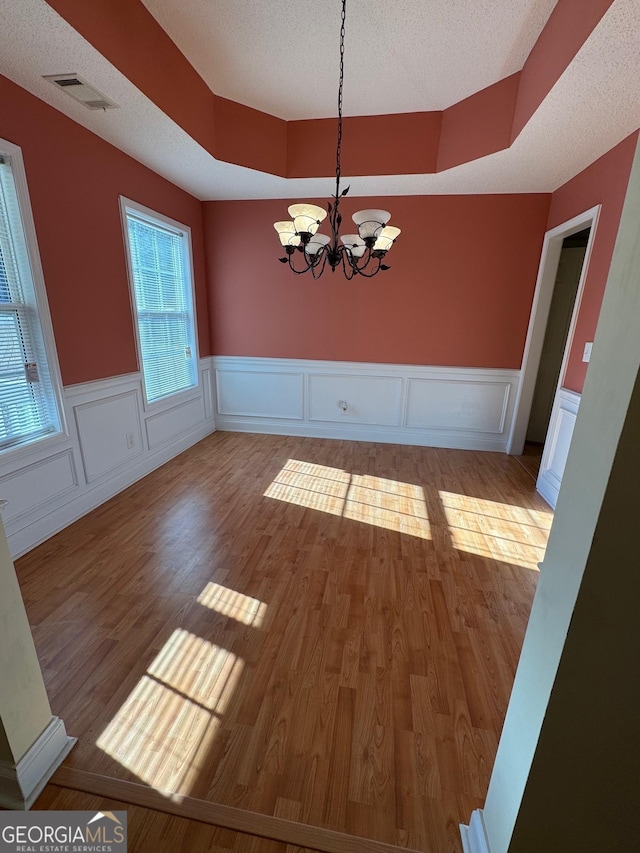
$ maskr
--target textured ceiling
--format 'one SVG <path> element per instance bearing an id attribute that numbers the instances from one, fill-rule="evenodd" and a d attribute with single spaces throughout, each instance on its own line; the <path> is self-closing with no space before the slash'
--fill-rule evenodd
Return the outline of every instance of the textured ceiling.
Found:
<path id="1" fill-rule="evenodd" d="M 289 180 L 216 161 L 170 119 L 42 0 L 2 0 L 0 7 L 0 73 L 4 75 L 201 199 L 322 197 L 333 191 L 332 179 L 301 179 Z M 510 149 L 434 175 L 406 175 L 350 178 L 352 195 L 380 195 L 436 193 L 491 193 L 552 191 L 640 126 L 640 0 L 616 0 Z M 116 110 L 92 112 L 76 103 L 40 76 L 66 72 L 76 72 L 121 106 Z M 503 3 L 463 2 L 452 5 L 482 8 Z M 378 58 L 381 78 L 388 74 L 393 63 Z M 198 6 L 202 0 L 183 0 L 183 10 Z M 251 7 L 258 10 L 269 4 L 261 0 L 254 0 Z M 236 0 L 238 6 L 247 7 L 247 0 Z M 362 5 L 362 0 L 352 0 L 352 6 Z M 231 94 L 214 86 L 219 94 Z M 392 8 L 404 9 L 404 2 Z"/>
<path id="2" fill-rule="evenodd" d="M 347 5 L 344 110 L 346 115 L 369 115 L 443 109 L 521 69 L 555 5 L 557 0 L 403 0 L 392 4 L 386 0 L 349 0 Z M 142 0 L 214 93 L 289 120 L 335 116 L 339 49 L 340 1 L 300 0 Z"/>

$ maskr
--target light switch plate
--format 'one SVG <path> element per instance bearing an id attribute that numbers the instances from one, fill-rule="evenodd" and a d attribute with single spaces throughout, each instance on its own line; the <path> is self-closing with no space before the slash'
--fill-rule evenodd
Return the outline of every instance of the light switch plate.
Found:
<path id="1" fill-rule="evenodd" d="M 588 363 L 590 360 L 593 342 L 586 342 L 584 348 L 582 360 L 583 362 Z"/>

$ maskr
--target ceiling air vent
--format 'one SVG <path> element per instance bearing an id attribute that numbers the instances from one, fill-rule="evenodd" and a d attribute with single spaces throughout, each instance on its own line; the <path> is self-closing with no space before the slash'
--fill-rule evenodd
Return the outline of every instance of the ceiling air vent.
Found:
<path id="1" fill-rule="evenodd" d="M 44 78 L 63 90 L 77 101 L 81 103 L 89 109 L 94 110 L 104 110 L 118 107 L 119 105 L 109 99 L 96 89 L 88 84 L 85 80 L 76 74 L 70 73 L 69 74 L 45 75 Z"/>

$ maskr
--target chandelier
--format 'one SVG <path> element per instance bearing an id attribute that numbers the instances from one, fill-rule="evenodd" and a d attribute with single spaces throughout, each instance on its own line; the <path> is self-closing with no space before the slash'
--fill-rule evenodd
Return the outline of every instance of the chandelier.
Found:
<path id="1" fill-rule="evenodd" d="M 287 255 L 279 261 L 288 265 L 295 274 L 299 275 L 310 271 L 314 279 L 320 278 L 328 263 L 333 273 L 341 265 L 347 280 L 359 275 L 371 278 L 379 272 L 390 268 L 382 262 L 401 230 L 388 224 L 391 214 L 386 210 L 368 209 L 358 211 L 352 218 L 359 233 L 339 236 L 342 217 L 339 208 L 341 198 L 347 195 L 349 186 L 340 192 L 342 135 L 343 127 L 342 105 L 344 73 L 344 46 L 346 7 L 346 0 L 342 0 L 342 9 L 340 35 L 340 56 L 338 98 L 338 118 L 336 160 L 336 190 L 325 211 L 322 207 L 307 203 L 299 203 L 289 206 L 288 210 L 291 220 L 273 223 Z M 330 230 L 329 236 L 318 232 L 319 227 L 327 217 Z"/>

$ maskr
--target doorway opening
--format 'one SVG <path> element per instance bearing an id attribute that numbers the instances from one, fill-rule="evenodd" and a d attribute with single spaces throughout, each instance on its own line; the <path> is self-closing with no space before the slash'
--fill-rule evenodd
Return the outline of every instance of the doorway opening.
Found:
<path id="1" fill-rule="evenodd" d="M 525 347 L 508 449 L 508 453 L 521 456 L 526 460 L 526 466 L 535 478 L 548 434 L 550 421 L 558 396 L 572 344 L 574 332 L 599 214 L 599 205 L 547 232 L 545 236 Z"/>
<path id="2" fill-rule="evenodd" d="M 553 403 L 560 378 L 575 304 L 591 228 L 587 227 L 563 239 L 543 343 L 523 450 L 527 468 L 536 479 L 551 417 Z"/>

